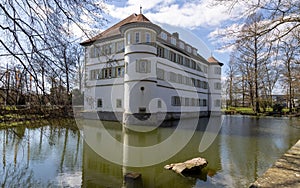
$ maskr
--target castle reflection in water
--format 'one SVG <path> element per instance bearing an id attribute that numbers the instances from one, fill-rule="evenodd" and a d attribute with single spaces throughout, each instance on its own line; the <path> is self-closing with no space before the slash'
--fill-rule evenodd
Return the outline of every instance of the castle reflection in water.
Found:
<path id="1" fill-rule="evenodd" d="M 144 187 L 195 187 L 199 186 L 230 187 L 243 187 L 247 186 L 266 170 L 289 148 L 299 139 L 300 131 L 295 125 L 299 123 L 297 119 L 273 118 L 256 118 L 237 116 L 225 116 L 221 129 L 213 143 L 202 153 L 198 152 L 200 142 L 206 129 L 207 119 L 201 117 L 196 131 L 186 146 L 171 158 L 158 164 L 142 167 L 128 167 L 110 162 L 97 154 L 84 140 L 82 135 L 78 130 L 70 128 L 70 123 L 52 122 L 51 126 L 38 127 L 32 128 L 20 127 L 0 130 L 0 154 L 1 160 L 0 183 L 1 187 L 47 186 L 92 187 L 122 187 L 124 172 L 136 172 L 141 173 Z M 127 140 L 130 145 L 140 146 L 151 145 L 165 140 L 174 133 L 176 126 L 156 128 L 146 134 L 135 131 L 127 131 Z M 209 163 L 202 174 L 194 177 L 183 177 L 171 171 L 165 170 L 163 166 L 170 163 L 179 162 L 198 156 L 206 158 Z M 125 139 L 121 124 L 114 122 L 106 122 L 104 126 L 106 131 L 119 142 Z M 90 120 L 83 125 L 87 129 L 92 130 L 91 136 L 100 142 L 104 138 L 102 129 L 97 128 Z M 187 126 L 178 131 L 184 135 L 193 130 Z M 106 145 L 107 149 L 114 148 L 113 143 Z M 174 139 L 174 145 L 181 141 Z M 214 135 L 214 131 L 210 130 L 211 135 Z"/>

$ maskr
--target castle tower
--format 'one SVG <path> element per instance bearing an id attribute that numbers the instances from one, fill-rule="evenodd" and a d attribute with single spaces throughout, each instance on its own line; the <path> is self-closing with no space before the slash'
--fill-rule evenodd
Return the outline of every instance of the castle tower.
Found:
<path id="1" fill-rule="evenodd" d="M 221 82 L 221 68 L 223 65 L 223 63 L 221 63 L 212 56 L 206 60 L 209 62 L 208 76 L 209 88 L 209 109 L 208 109 L 212 114 L 219 115 L 219 114 L 221 111 L 221 87 L 222 89 Z"/>
<path id="2" fill-rule="evenodd" d="M 157 54 L 156 41 L 156 37 L 160 32 L 161 28 L 158 26 L 150 22 L 143 14 L 139 14 L 132 21 L 121 26 L 120 31 L 124 38 L 125 44 L 124 60 L 125 64 L 124 87 L 124 104 L 123 123 L 128 124 L 143 124 L 143 121 L 151 122 L 155 123 L 156 119 L 157 106 L 156 95 L 156 62 L 155 58 Z"/>

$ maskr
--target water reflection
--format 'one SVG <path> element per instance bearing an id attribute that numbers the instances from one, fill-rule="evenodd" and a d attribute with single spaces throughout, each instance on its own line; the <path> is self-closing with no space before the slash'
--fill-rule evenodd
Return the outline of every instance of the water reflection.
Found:
<path id="1" fill-rule="evenodd" d="M 64 176 L 63 180 L 67 180 L 67 174 L 76 174 L 77 186 L 81 186 L 82 158 L 82 140 L 78 130 L 74 129 L 54 126 L 43 126 L 45 127 L 31 128 L 22 127 L 0 130 L 1 150 L 2 159 L 0 175 L 0 183 L 1 187 L 38 187 L 67 185 L 58 177 Z M 80 181 L 78 184 L 78 177 Z"/>
<path id="2" fill-rule="evenodd" d="M 246 187 L 265 171 L 278 158 L 300 138 L 300 132 L 298 119 L 275 118 L 253 118 L 241 116 L 226 116 L 223 122 L 222 129 L 210 147 L 203 152 L 199 153 L 199 144 L 207 127 L 207 119 L 202 118 L 197 127 L 197 131 L 193 133 L 191 139 L 186 146 L 171 158 L 158 164 L 145 167 L 131 167 L 115 164 L 97 154 L 83 138 L 79 131 L 69 127 L 74 122 L 57 122 L 50 126 L 31 128 L 21 127 L 17 128 L 0 130 L 0 154 L 2 161 L 0 165 L 0 187 L 54 187 L 120 187 L 124 186 L 123 177 L 126 172 L 136 172 L 141 173 L 144 187 L 242 187 Z M 150 146 L 165 140 L 174 133 L 174 127 L 166 127 L 154 129 L 148 133 L 140 133 L 136 131 L 124 130 L 120 124 L 113 122 L 106 122 L 104 126 L 106 131 L 117 141 L 108 143 L 104 141 L 105 137 L 102 130 L 95 126 L 95 122 L 90 120 L 84 122 L 83 127 L 92 131 L 89 135 L 85 133 L 84 137 L 95 138 L 98 142 L 98 146 L 108 150 L 115 149 L 115 144 L 122 141 L 126 138 L 129 144 L 137 147 L 142 146 Z M 171 171 L 165 170 L 163 166 L 170 163 L 179 162 L 198 156 L 206 158 L 209 163 L 202 173 L 194 176 L 183 177 Z M 171 140 L 174 146 L 178 145 L 192 129 L 188 124 L 180 129 L 177 139 Z M 127 157 L 127 160 L 143 160 L 143 155 L 131 156 L 131 152 L 125 155 L 121 147 L 118 157 L 122 160 Z M 161 149 L 161 153 L 154 153 L 155 157 L 164 155 L 165 151 Z M 218 129 L 210 129 L 211 134 Z"/>

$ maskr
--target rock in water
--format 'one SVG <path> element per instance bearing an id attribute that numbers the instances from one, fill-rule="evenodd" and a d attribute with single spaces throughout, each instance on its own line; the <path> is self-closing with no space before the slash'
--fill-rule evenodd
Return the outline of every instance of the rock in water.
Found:
<path id="1" fill-rule="evenodd" d="M 177 173 L 181 174 L 184 173 L 190 173 L 198 171 L 202 171 L 200 170 L 207 166 L 208 162 L 207 163 L 206 159 L 198 157 L 199 158 L 194 158 L 190 160 L 188 160 L 182 163 L 177 163 L 164 166 L 165 169 L 171 170 L 171 169 Z"/>

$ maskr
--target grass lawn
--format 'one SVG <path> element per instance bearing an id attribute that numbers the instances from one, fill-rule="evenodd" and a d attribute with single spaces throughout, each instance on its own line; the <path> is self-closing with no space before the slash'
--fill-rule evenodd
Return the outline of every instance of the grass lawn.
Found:
<path id="1" fill-rule="evenodd" d="M 233 112 L 246 115 L 255 115 L 255 114 L 254 110 L 250 107 L 230 107 L 227 109 L 222 109 L 222 111 L 226 113 L 227 112 Z M 269 108 L 271 107 L 267 108 L 266 107 L 266 112 L 272 112 L 273 110 L 273 108 Z M 289 110 L 288 108 L 287 108 L 285 108 L 281 111 L 285 113 L 290 111 Z M 261 107 L 261 112 L 263 112 L 263 110 Z"/>

